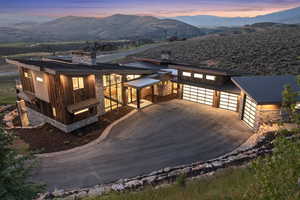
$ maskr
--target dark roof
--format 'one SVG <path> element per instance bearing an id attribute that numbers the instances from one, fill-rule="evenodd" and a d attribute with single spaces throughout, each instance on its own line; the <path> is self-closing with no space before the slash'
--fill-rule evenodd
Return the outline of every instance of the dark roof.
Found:
<path id="1" fill-rule="evenodd" d="M 201 73 L 205 73 L 214 75 L 229 76 L 237 75 L 238 74 L 229 70 L 225 70 L 211 67 L 203 66 L 199 66 L 184 64 L 171 64 L 170 63 L 169 68 L 172 68 L 182 70 L 188 70 Z"/>
<path id="2" fill-rule="evenodd" d="M 97 65 L 74 64 L 73 63 L 61 62 L 60 62 L 48 60 L 32 60 L 18 59 L 14 59 L 12 60 L 8 59 L 7 62 L 11 63 L 15 63 L 27 65 L 32 66 L 41 71 L 46 71 L 50 73 L 60 72 L 61 73 L 96 73 L 115 72 L 115 73 L 119 72 L 121 73 L 125 71 L 132 71 L 149 73 L 153 71 L 151 70 L 146 69 L 142 69 L 135 67 L 116 64 L 101 63 L 97 63 Z"/>
<path id="3" fill-rule="evenodd" d="M 169 66 L 157 64 L 149 62 L 143 61 L 135 61 L 137 62 L 126 63 L 126 66 L 130 66 L 142 69 L 148 69 L 157 70 L 169 68 L 167 67 Z"/>
<path id="4" fill-rule="evenodd" d="M 242 90 L 254 100 L 255 100 L 257 104 L 277 104 L 282 102 L 282 93 L 285 85 L 291 85 L 291 86 L 295 91 L 299 91 L 300 89 L 297 84 L 296 77 L 291 75 L 284 75 L 280 76 L 251 76 L 237 77 L 233 77 L 231 78 L 234 83 Z"/>
<path id="5" fill-rule="evenodd" d="M 230 81 L 229 81 L 223 85 L 219 86 L 217 85 L 213 85 L 205 83 L 194 83 L 187 81 L 180 80 L 180 82 L 177 78 L 173 78 L 172 81 L 175 82 L 182 84 L 186 84 L 209 89 L 213 89 L 214 90 L 227 92 L 236 94 L 240 94 L 241 91 L 240 90 L 237 86 Z"/>
<path id="6" fill-rule="evenodd" d="M 193 64 L 183 63 L 174 62 L 170 60 L 152 59 L 145 58 L 141 58 L 133 57 L 137 62 L 135 63 L 145 63 L 149 64 L 149 66 L 165 68 L 172 68 L 182 70 L 189 70 L 197 72 L 207 73 L 215 75 L 231 76 L 235 75 L 239 75 L 242 73 L 234 71 L 236 72 L 234 72 L 230 70 L 221 69 L 213 67 Z"/>

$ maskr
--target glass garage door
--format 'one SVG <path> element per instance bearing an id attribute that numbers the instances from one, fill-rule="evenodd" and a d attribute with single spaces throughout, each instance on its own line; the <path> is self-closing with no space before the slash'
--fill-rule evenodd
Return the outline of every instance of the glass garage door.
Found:
<path id="1" fill-rule="evenodd" d="M 186 100 L 195 102 L 208 105 L 213 105 L 213 100 L 214 90 L 198 87 L 188 85 L 184 85 L 183 90 L 183 99 Z"/>
<path id="2" fill-rule="evenodd" d="M 220 108 L 229 110 L 233 111 L 237 111 L 238 103 L 238 95 L 225 92 L 221 92 L 220 99 L 220 106 L 219 106 Z"/>
<path id="3" fill-rule="evenodd" d="M 247 95 L 245 103 L 243 118 L 243 122 L 244 120 L 248 126 L 249 125 L 252 128 L 254 128 L 256 119 L 256 106 L 257 106 L 255 102 L 250 98 Z"/>

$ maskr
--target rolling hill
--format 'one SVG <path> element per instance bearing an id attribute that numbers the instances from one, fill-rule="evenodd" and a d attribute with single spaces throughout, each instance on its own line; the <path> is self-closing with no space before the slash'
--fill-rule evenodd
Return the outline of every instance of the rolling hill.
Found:
<path id="1" fill-rule="evenodd" d="M 300 7 L 296 7 L 298 8 L 295 8 L 283 11 L 255 17 L 220 17 L 207 15 L 185 16 L 179 16 L 172 19 L 175 19 L 184 22 L 188 24 L 200 27 L 204 27 L 233 26 L 239 26 L 250 25 L 255 23 L 270 22 L 277 23 L 296 24 L 300 23 Z"/>
<path id="2" fill-rule="evenodd" d="M 61 41 L 84 40 L 99 40 L 103 39 L 107 40 L 128 39 L 165 39 L 172 36 L 184 37 L 188 38 L 203 35 L 204 33 L 198 28 L 173 19 L 159 19 L 154 17 L 146 16 L 122 15 L 119 14 L 104 18 L 76 17 L 72 16 L 60 18 L 44 23 L 20 29 L 16 28 L 11 28 L 6 31 L 1 30 L 0 37 L 0 42 L 9 41 L 17 42 L 18 41 Z M 12 35 L 19 36 L 17 37 L 12 37 Z"/>
<path id="3" fill-rule="evenodd" d="M 217 35 L 212 35 L 204 37 L 190 39 L 186 41 L 176 42 L 156 48 L 148 50 L 139 54 L 133 56 L 138 57 L 143 57 L 156 59 L 160 57 L 162 51 L 171 51 L 171 60 L 181 63 L 187 63 L 194 64 L 197 66 L 208 66 L 222 69 L 226 69 L 247 74 L 257 74 L 261 75 L 280 74 L 300 74 L 300 26 L 283 26 L 285 27 L 269 28 L 254 32 L 239 34 Z M 264 24 L 258 24 L 256 26 L 266 25 Z"/>

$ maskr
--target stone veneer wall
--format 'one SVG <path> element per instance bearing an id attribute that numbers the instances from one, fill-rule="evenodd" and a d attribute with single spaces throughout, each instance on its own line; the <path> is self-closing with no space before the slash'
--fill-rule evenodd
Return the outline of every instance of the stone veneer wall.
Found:
<path id="1" fill-rule="evenodd" d="M 259 126 L 263 124 L 274 123 L 281 121 L 282 117 L 281 119 L 281 114 L 280 110 L 257 110 L 256 118 Z"/>
<path id="2" fill-rule="evenodd" d="M 98 116 L 93 116 L 77 122 L 67 125 L 64 124 L 48 117 L 34 110 L 27 107 L 29 113 L 33 113 L 28 116 L 32 115 L 32 114 L 38 117 L 41 121 L 41 122 L 45 122 L 50 124 L 55 127 L 67 133 L 71 132 L 82 127 L 89 125 L 98 121 Z"/>
<path id="3" fill-rule="evenodd" d="M 104 94 L 103 79 L 103 75 L 101 74 L 96 74 L 95 77 L 95 91 L 96 99 L 99 100 L 100 103 L 97 106 L 97 115 L 100 116 L 104 114 L 105 113 L 104 98 Z"/>

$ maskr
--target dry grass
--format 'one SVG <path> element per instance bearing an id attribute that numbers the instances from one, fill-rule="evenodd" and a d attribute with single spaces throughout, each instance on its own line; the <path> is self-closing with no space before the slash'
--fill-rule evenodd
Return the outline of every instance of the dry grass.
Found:
<path id="1" fill-rule="evenodd" d="M 115 193 L 106 196 L 95 198 L 89 198 L 84 200 L 212 200 L 219 199 L 225 200 L 230 199 L 234 200 L 243 199 L 244 195 L 249 188 L 249 186 L 254 180 L 252 173 L 249 168 L 240 168 L 238 169 L 228 169 L 224 171 L 218 173 L 214 176 L 208 178 L 204 178 L 200 180 L 192 181 L 187 183 L 186 187 L 181 187 L 178 185 L 174 185 L 157 189 L 149 188 L 141 192 L 119 194 Z"/>

